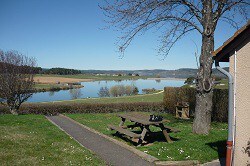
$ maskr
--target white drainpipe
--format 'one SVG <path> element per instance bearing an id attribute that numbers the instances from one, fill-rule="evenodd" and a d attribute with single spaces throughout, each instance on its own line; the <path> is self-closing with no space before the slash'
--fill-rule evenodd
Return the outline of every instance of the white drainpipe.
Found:
<path id="1" fill-rule="evenodd" d="M 233 137 L 234 123 L 234 94 L 233 87 L 234 89 L 233 82 L 233 78 L 231 74 L 225 70 L 220 67 L 218 61 L 216 61 L 215 64 L 216 68 L 222 73 L 228 77 L 229 83 L 228 81 L 229 86 L 228 93 L 228 131 L 227 148 L 226 165 L 227 166 L 232 166 L 232 157 L 233 147 L 233 143 L 234 135 Z"/>
<path id="2" fill-rule="evenodd" d="M 232 154 L 233 153 L 232 155 L 234 156 L 235 143 L 236 127 L 236 80 L 237 76 L 236 78 L 237 72 L 237 52 L 235 49 L 234 58 L 234 97 L 233 101 L 234 107 L 233 112 L 234 110 L 234 117 L 233 115 L 234 120 L 233 129 L 233 150 Z M 234 165 L 234 159 L 232 156 L 232 165 Z"/>

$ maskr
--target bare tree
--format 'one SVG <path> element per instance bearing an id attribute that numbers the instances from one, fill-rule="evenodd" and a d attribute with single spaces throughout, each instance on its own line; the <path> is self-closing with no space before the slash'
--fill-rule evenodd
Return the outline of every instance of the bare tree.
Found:
<path id="1" fill-rule="evenodd" d="M 82 96 L 81 89 L 76 88 L 74 89 L 70 89 L 69 92 L 71 96 L 72 99 L 77 99 L 81 97 Z"/>
<path id="2" fill-rule="evenodd" d="M 32 93 L 34 82 L 33 78 L 34 74 L 34 69 L 36 62 L 33 58 L 30 58 L 21 54 L 16 51 L 9 51 L 5 52 L 0 50 L 0 98 L 2 98 L 1 104 L 6 105 L 9 107 L 11 113 L 16 115 L 18 114 L 18 110 L 22 103 L 26 101 L 28 98 L 32 96 Z"/>
<path id="3" fill-rule="evenodd" d="M 211 53 L 214 49 L 214 34 L 218 21 L 224 21 L 235 27 L 239 26 L 234 16 L 241 15 L 241 17 L 246 19 L 248 18 L 248 14 L 247 10 L 249 6 L 249 0 L 118 0 L 113 1 L 105 1 L 105 4 L 101 7 L 108 18 L 109 25 L 114 26 L 122 30 L 124 33 L 121 37 L 119 42 L 120 46 L 119 48 L 121 52 L 124 52 L 136 35 L 143 33 L 151 28 L 155 28 L 162 31 L 161 40 L 161 45 L 158 52 L 166 56 L 177 41 L 189 32 L 194 31 L 198 32 L 202 38 L 201 54 L 199 60 L 199 69 L 197 75 L 197 81 L 196 90 L 197 88 L 196 100 L 195 117 L 193 127 L 193 132 L 200 134 L 208 134 L 210 129 L 211 117 L 213 84 L 211 75 L 212 71 L 213 59 Z"/>

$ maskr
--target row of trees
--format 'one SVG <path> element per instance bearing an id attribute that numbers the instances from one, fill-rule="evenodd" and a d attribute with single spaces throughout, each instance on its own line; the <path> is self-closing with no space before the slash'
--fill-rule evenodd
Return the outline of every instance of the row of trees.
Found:
<path id="1" fill-rule="evenodd" d="M 108 97 L 112 96 L 113 97 L 124 96 L 137 95 L 139 91 L 137 87 L 132 85 L 125 85 L 127 86 L 121 85 L 114 85 L 116 86 L 112 86 L 110 89 L 106 87 L 101 87 L 98 94 L 100 98 L 101 97 Z"/>
<path id="2" fill-rule="evenodd" d="M 43 70 L 39 73 L 44 74 L 51 74 L 66 75 L 71 75 L 80 74 L 82 73 L 81 70 L 70 69 L 64 68 L 52 68 L 47 70 Z"/>
<path id="3" fill-rule="evenodd" d="M 52 74 L 65 75 L 69 75 L 82 74 L 82 71 L 80 70 L 72 69 L 62 68 L 58 68 L 44 69 L 40 67 L 33 67 L 33 72 L 36 74 Z"/>

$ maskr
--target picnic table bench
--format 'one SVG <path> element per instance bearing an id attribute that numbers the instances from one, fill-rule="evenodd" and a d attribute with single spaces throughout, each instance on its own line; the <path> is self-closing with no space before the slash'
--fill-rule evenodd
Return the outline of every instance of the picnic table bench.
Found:
<path id="1" fill-rule="evenodd" d="M 120 114 L 117 116 L 121 118 L 121 121 L 119 125 L 119 126 L 112 125 L 108 125 L 108 127 L 112 130 L 114 130 L 120 133 L 128 136 L 134 139 L 138 139 L 138 142 L 139 146 L 143 142 L 146 135 L 151 133 L 149 126 L 152 125 L 161 128 L 166 140 L 168 143 L 172 142 L 171 138 L 170 138 L 168 133 L 171 132 L 179 132 L 179 130 L 169 126 L 164 125 L 163 123 L 169 123 L 170 121 L 166 119 L 164 119 L 160 121 L 151 121 L 149 120 L 149 116 L 141 113 L 128 113 L 124 114 Z M 139 134 L 136 133 L 129 130 L 127 129 L 130 128 L 134 128 L 139 126 L 142 132 Z M 134 122 L 134 124 L 125 126 L 124 124 L 126 120 L 133 122 Z"/>

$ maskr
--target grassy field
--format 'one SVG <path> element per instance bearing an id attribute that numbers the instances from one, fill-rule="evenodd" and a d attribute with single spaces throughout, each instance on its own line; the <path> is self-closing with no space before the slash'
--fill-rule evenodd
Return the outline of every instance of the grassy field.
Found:
<path id="1" fill-rule="evenodd" d="M 217 84 L 215 87 L 215 88 L 220 89 L 228 89 L 228 80 L 227 79 L 223 79 L 219 81 L 220 83 L 221 84 Z"/>
<path id="2" fill-rule="evenodd" d="M 221 83 L 216 85 L 215 84 L 215 89 L 228 89 L 228 80 L 227 79 L 223 79 L 219 81 Z M 181 87 L 188 88 L 190 87 L 195 88 L 195 85 L 186 85 L 188 84 L 184 85 Z"/>
<path id="3" fill-rule="evenodd" d="M 227 133 L 227 124 L 221 123 L 212 123 L 212 129 L 209 135 L 196 135 L 192 133 L 192 120 L 187 121 L 185 120 L 177 120 L 171 115 L 165 114 L 161 114 L 172 122 L 167 124 L 181 130 L 181 132 L 177 133 L 170 133 L 170 136 L 176 140 L 172 143 L 165 142 L 163 135 L 157 127 L 151 127 L 151 131 L 159 131 L 154 143 L 148 146 L 135 147 L 144 152 L 154 156 L 161 160 L 198 160 L 203 163 L 206 162 L 211 161 L 220 157 L 225 157 L 225 152 Z M 128 143 L 132 146 L 135 146 L 130 142 L 128 142 L 121 138 L 113 135 L 116 131 L 110 131 L 106 125 L 111 124 L 118 125 L 121 119 L 113 113 L 109 114 L 68 114 L 66 115 L 81 123 L 92 128 L 109 136 Z M 148 112 L 144 114 L 149 114 Z"/>
<path id="4" fill-rule="evenodd" d="M 36 89 L 50 89 L 52 87 L 60 87 L 60 85 L 56 84 L 58 85 L 54 84 L 40 84 L 36 83 L 34 87 Z"/>
<path id="5" fill-rule="evenodd" d="M 44 116 L 38 115 L 23 115 L 19 116 L 7 115 L 0 115 L 0 162 L 2 166 L 7 165 L 99 165 L 97 166 L 106 164 L 89 151 L 81 146 L 71 138 L 55 126 L 48 121 Z"/>
<path id="6" fill-rule="evenodd" d="M 163 100 L 163 92 L 156 92 L 158 93 L 151 94 L 139 95 L 131 96 L 117 97 L 99 98 L 95 98 L 77 99 L 72 100 L 58 101 L 54 101 L 54 103 L 58 102 L 69 103 L 120 103 L 125 102 L 123 103 L 144 102 L 162 102 Z M 50 102 L 42 102 L 45 103 L 52 103 Z"/>
<path id="7" fill-rule="evenodd" d="M 38 84 L 36 83 L 34 87 L 37 91 L 53 91 L 66 90 L 74 88 L 80 88 L 84 86 L 81 85 L 72 85 L 72 87 L 68 86 L 70 85 L 53 84 Z"/>
<path id="8" fill-rule="evenodd" d="M 69 78 L 80 79 L 84 79 L 101 80 L 121 80 L 138 79 L 146 79 L 150 77 L 144 76 L 106 76 L 105 74 L 105 76 L 85 74 L 69 75 L 53 75 L 41 74 L 37 74 L 36 77 L 60 77 Z"/>

